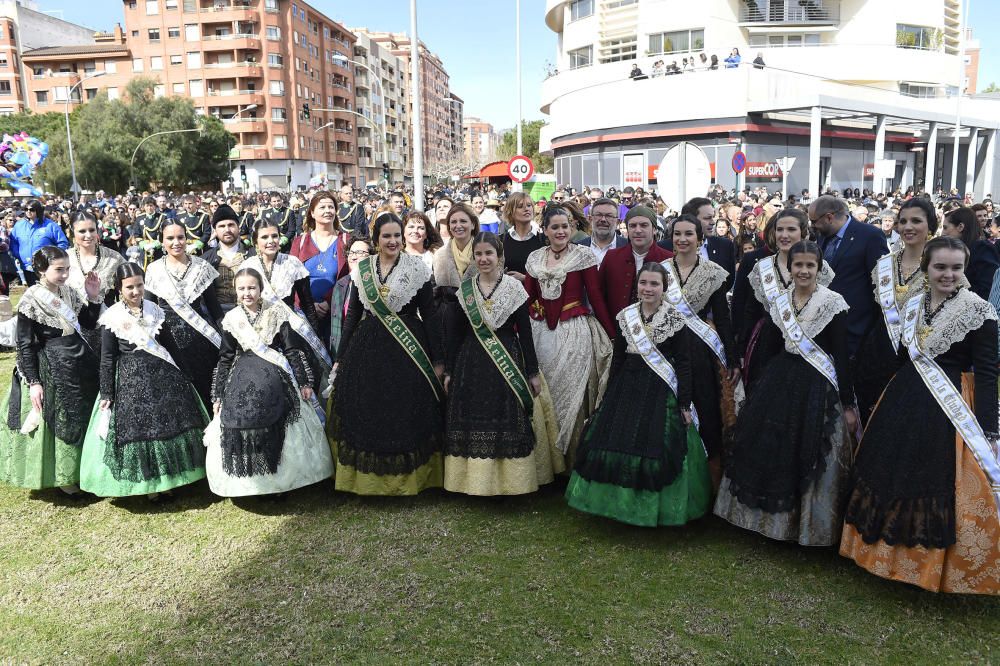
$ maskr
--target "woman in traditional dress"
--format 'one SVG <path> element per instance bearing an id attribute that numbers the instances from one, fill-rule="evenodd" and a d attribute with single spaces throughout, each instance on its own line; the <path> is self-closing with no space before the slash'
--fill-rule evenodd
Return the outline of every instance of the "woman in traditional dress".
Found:
<path id="1" fill-rule="evenodd" d="M 450 207 L 441 223 L 448 231 L 448 239 L 440 251 L 435 254 L 433 264 L 433 274 L 435 299 L 442 321 L 442 332 L 447 336 L 448 331 L 456 326 L 451 320 L 462 317 L 458 303 L 458 291 L 463 280 L 475 277 L 477 270 L 472 256 L 473 250 L 472 240 L 479 231 L 478 218 L 470 206 L 463 203 L 458 203 Z M 452 343 L 446 339 L 444 346 L 451 347 Z"/>
<path id="2" fill-rule="evenodd" d="M 631 305 L 616 316 L 622 333 L 615 339 L 608 390 L 583 435 L 577 454 L 577 460 L 565 493 L 570 507 L 638 526 L 681 525 L 704 515 L 711 507 L 711 486 L 704 446 L 692 421 L 691 400 L 692 378 L 689 358 L 690 336 L 683 317 L 663 299 L 668 272 L 661 264 L 650 262 L 643 265 L 637 278 L 638 303 Z"/>
<path id="3" fill-rule="evenodd" d="M 206 434 L 207 455 L 206 466 L 210 488 L 218 495 L 229 497 L 283 493 L 330 478 L 333 472 L 332 456 L 317 414 L 309 402 L 313 397 L 311 370 L 306 357 L 307 343 L 294 332 L 290 322 L 291 310 L 280 300 L 269 302 L 262 298 L 263 278 L 255 269 L 245 267 L 236 272 L 235 283 L 238 305 L 223 318 L 223 342 L 213 388 L 213 409 L 215 417 Z"/>
<path id="4" fill-rule="evenodd" d="M 218 360 L 218 351 L 222 341 L 216 326 L 223 315 L 212 284 L 219 274 L 205 260 L 187 253 L 187 240 L 185 226 L 167 221 L 160 229 L 165 256 L 150 263 L 146 269 L 145 289 L 165 312 L 165 319 L 161 341 L 181 370 L 195 386 L 203 403 L 210 404 L 213 373 Z"/>
<path id="5" fill-rule="evenodd" d="M 324 326 L 313 298 L 310 272 L 297 257 L 279 252 L 282 238 L 280 229 L 271 221 L 260 219 L 252 231 L 251 240 L 256 250 L 256 255 L 249 257 L 243 262 L 243 266 L 254 270 L 263 277 L 263 288 L 262 297 L 268 304 L 281 300 L 292 312 L 290 323 L 295 331 L 308 345 L 308 355 L 313 375 L 318 383 L 312 388 L 319 391 L 325 384 L 325 378 L 333 364 L 325 344 L 318 333 Z M 325 328 L 330 331 L 330 325 L 328 321 Z"/>
<path id="6" fill-rule="evenodd" d="M 920 196 L 907 200 L 900 208 L 894 228 L 899 235 L 901 248 L 881 257 L 872 272 L 875 299 L 879 306 L 881 316 L 875 319 L 874 324 L 862 341 L 857 354 L 854 370 L 855 386 L 862 423 L 866 423 L 878 399 L 900 365 L 898 355 L 906 353 L 900 342 L 902 324 L 900 315 L 909 299 L 924 290 L 927 276 L 920 268 L 923 249 L 929 239 L 936 233 L 938 226 L 937 214 L 930 201 Z"/>
<path id="7" fill-rule="evenodd" d="M 315 194 L 311 200 L 303 222 L 303 232 L 292 241 L 290 255 L 297 258 L 308 271 L 311 294 L 317 316 L 315 332 L 324 343 L 328 343 L 330 328 L 330 300 L 336 280 L 349 272 L 342 240 L 347 236 L 342 233 L 337 213 L 338 203 L 332 193 L 325 191 Z"/>
<path id="8" fill-rule="evenodd" d="M 121 301 L 113 305 L 101 316 L 102 336 L 100 374 L 100 402 L 94 407 L 83 448 L 81 467 L 81 489 L 102 497 L 117 497 L 146 494 L 155 501 L 175 488 L 192 483 L 205 477 L 203 433 L 209 419 L 194 387 L 179 369 L 173 357 L 157 339 L 165 320 L 165 313 L 154 302 L 144 300 L 144 273 L 137 263 L 126 263 L 116 268 L 115 281 L 108 287 L 121 295 Z"/>
<path id="9" fill-rule="evenodd" d="M 82 301 L 87 297 L 84 286 L 88 273 L 96 273 L 100 281 L 99 294 L 103 303 L 109 307 L 115 303 L 117 299 L 115 274 L 118 267 L 124 263 L 124 259 L 118 252 L 101 245 L 97 219 L 89 212 L 81 211 L 74 216 L 71 228 L 72 246 L 69 252 L 70 272 L 66 284 L 76 290 Z"/>
<path id="10" fill-rule="evenodd" d="M 16 332 L 16 364 L 7 399 L 0 407 L 4 420 L 0 430 L 0 480 L 12 485 L 33 489 L 59 487 L 69 494 L 78 494 L 80 454 L 87 425 L 88 413 L 98 394 L 98 359 L 82 336 L 82 329 L 96 327 L 101 307 L 99 278 L 94 274 L 87 275 L 84 284 L 87 301 L 81 300 L 76 291 L 67 285 L 69 262 L 66 251 L 54 246 L 44 246 L 33 254 L 32 263 L 40 282 L 28 288 L 18 302 Z"/>
<path id="11" fill-rule="evenodd" d="M 764 237 L 769 252 L 773 253 L 755 259 L 748 276 L 749 293 L 742 302 L 744 307 L 740 320 L 742 327 L 738 333 L 738 341 L 743 362 L 743 381 L 747 393 L 751 392 L 754 382 L 760 377 L 764 364 L 774 356 L 784 345 L 780 332 L 766 323 L 770 320 L 769 305 L 778 294 L 792 287 L 793 280 L 788 270 L 788 251 L 797 243 L 809 238 L 809 218 L 803 211 L 790 207 L 774 214 L 765 226 Z M 834 277 L 834 272 L 824 259 L 817 281 L 820 286 L 828 287 Z M 734 294 L 734 317 L 735 321 L 736 298 Z"/>
<path id="12" fill-rule="evenodd" d="M 351 293 L 337 360 L 328 426 L 336 460 L 336 489 L 365 495 L 414 495 L 427 488 L 442 486 L 443 389 L 440 380 L 444 370 L 439 321 L 435 311 L 430 271 L 421 259 L 403 252 L 402 221 L 393 213 L 381 215 L 374 223 L 372 236 L 378 253 L 361 261 L 351 274 L 356 288 Z M 386 418 L 378 406 L 388 407 L 401 418 Z"/>
<path id="13" fill-rule="evenodd" d="M 596 258 L 589 248 L 569 243 L 573 230 L 570 217 L 565 209 L 554 205 L 546 207 L 542 220 L 542 229 L 549 242 L 549 246 L 534 251 L 528 256 L 524 286 L 528 294 L 533 339 L 541 371 L 547 380 L 559 425 L 558 448 L 567 456 L 569 465 L 584 422 L 594 411 L 606 384 L 611 351 L 610 337 L 614 336 L 614 325 L 608 314 L 604 296 L 598 282 Z"/>
<path id="14" fill-rule="evenodd" d="M 907 352 L 899 357 L 901 367 L 886 388 L 865 430 L 854 469 L 839 552 L 875 575 L 937 592 L 1000 594 L 1000 463 L 998 459 L 997 366 L 998 356 L 997 315 L 991 306 L 962 284 L 970 252 L 960 240 L 941 236 L 926 243 L 920 267 L 926 274 L 926 286 L 903 305 L 901 341 Z M 975 375 L 963 373 L 972 366 Z"/>
<path id="15" fill-rule="evenodd" d="M 721 457 L 724 439 L 729 439 L 735 423 L 734 387 L 740 377 L 726 292 L 728 274 L 725 268 L 701 256 L 700 247 L 704 240 L 702 223 L 694 215 L 682 215 L 673 222 L 671 231 L 674 253 L 668 268 L 669 279 L 666 285 L 666 299 L 684 318 L 692 334 L 691 351 L 691 373 L 698 379 L 693 388 L 693 401 L 699 416 L 699 431 L 707 449 L 713 482 L 716 487 L 721 479 Z"/>
<path id="16" fill-rule="evenodd" d="M 779 294 L 770 305 L 771 326 L 777 327 L 785 341 L 785 347 L 767 362 L 760 379 L 740 412 L 732 447 L 725 454 L 723 478 L 713 512 L 741 528 L 755 531 L 773 539 L 791 541 L 803 545 L 832 545 L 838 541 L 851 457 L 850 433 L 858 426 L 846 346 L 846 303 L 841 296 L 816 282 L 822 262 L 822 251 L 812 241 L 801 241 L 790 248 L 787 267 L 795 286 Z"/>
<path id="17" fill-rule="evenodd" d="M 419 211 L 410 211 L 404 217 L 404 236 L 406 244 L 405 251 L 409 254 L 421 257 L 432 271 L 433 269 L 434 258 L 437 252 L 442 246 L 442 241 L 436 230 L 425 214 Z"/>
<path id="18" fill-rule="evenodd" d="M 460 313 L 449 320 L 447 357 L 444 387 L 449 396 L 447 404 L 444 470 L 444 489 L 474 495 L 511 495 L 535 492 L 539 486 L 553 481 L 555 471 L 562 471 L 561 454 L 555 454 L 548 434 L 557 432 L 557 427 L 547 427 L 544 413 L 536 413 L 535 400 L 542 388 L 532 339 L 526 292 L 519 281 L 503 274 L 503 250 L 499 238 L 494 233 L 478 233 L 472 242 L 473 254 L 477 275 L 462 282 L 459 292 Z"/>

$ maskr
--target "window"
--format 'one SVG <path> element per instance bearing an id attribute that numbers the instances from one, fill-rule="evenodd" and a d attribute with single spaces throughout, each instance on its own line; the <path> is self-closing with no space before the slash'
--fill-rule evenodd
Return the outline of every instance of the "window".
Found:
<path id="1" fill-rule="evenodd" d="M 704 29 L 686 30 L 653 34 L 649 34 L 649 54 L 679 53 L 704 50 Z"/>
<path id="2" fill-rule="evenodd" d="M 131 37 L 136 38 L 138 38 L 139 35 L 139 31 L 137 30 L 132 30 L 130 34 L 131 34 Z"/>
<path id="3" fill-rule="evenodd" d="M 189 80 L 188 85 L 191 97 L 203 97 L 204 93 L 203 80 Z"/>
<path id="4" fill-rule="evenodd" d="M 184 95 L 186 91 L 185 85 L 182 81 L 181 83 L 176 83 L 172 84 L 172 93 L 176 95 Z"/>
<path id="5" fill-rule="evenodd" d="M 278 0 L 265 0 L 265 10 L 271 12 L 278 12 Z"/>
<path id="6" fill-rule="evenodd" d="M 9 63 L 8 62 L 8 58 L 6 54 L 0 54 L 0 68 L 4 68 L 8 67 Z"/>
<path id="7" fill-rule="evenodd" d="M 45 68 L 41 66 L 33 66 L 32 68 L 33 78 L 39 78 L 45 76 Z"/>
<path id="8" fill-rule="evenodd" d="M 36 103 L 40 105 L 46 105 L 48 102 L 48 91 L 36 91 L 35 95 L 36 97 Z"/>
<path id="9" fill-rule="evenodd" d="M 132 61 L 132 68 L 133 72 L 143 72 L 143 58 L 134 58 Z"/>
<path id="10" fill-rule="evenodd" d="M 111 87 L 107 89 L 108 100 L 111 101 L 119 99 L 119 91 L 117 87 Z"/>
<path id="11" fill-rule="evenodd" d="M 178 10 L 178 0 L 165 0 L 165 10 Z"/>
<path id="12" fill-rule="evenodd" d="M 148 30 L 148 37 L 151 42 L 160 42 L 160 30 L 157 28 L 152 28 Z"/>
<path id="13" fill-rule="evenodd" d="M 573 50 L 568 52 L 570 63 L 570 69 L 575 69 L 591 65 L 593 58 L 593 46 L 589 46 Z"/>
<path id="14" fill-rule="evenodd" d="M 287 118 L 287 113 L 285 108 L 281 107 L 272 107 L 272 111 L 271 120 L 277 123 L 282 123 L 286 122 Z"/>
<path id="15" fill-rule="evenodd" d="M 194 42 L 200 41 L 201 37 L 198 24 L 185 24 L 185 41 Z"/>
<path id="16" fill-rule="evenodd" d="M 179 65 L 183 64 L 183 56 L 179 54 L 169 56 L 169 61 L 171 65 Z"/>
<path id="17" fill-rule="evenodd" d="M 108 74 L 112 74 L 117 73 L 117 62 L 112 60 L 107 60 L 104 64 L 104 71 Z"/>
<path id="18" fill-rule="evenodd" d="M 180 38 L 180 27 L 175 26 L 173 27 L 169 27 L 167 32 L 168 38 L 175 39 Z"/>
<path id="19" fill-rule="evenodd" d="M 907 48 L 937 50 L 942 45 L 942 34 L 940 30 L 934 28 L 901 24 L 896 24 L 896 45 L 900 48 Z"/>
<path id="20" fill-rule="evenodd" d="M 265 32 L 267 40 L 273 40 L 275 41 L 280 40 L 280 28 L 276 26 L 266 26 Z"/>
<path id="21" fill-rule="evenodd" d="M 158 71 L 163 69 L 163 56 L 152 56 L 150 59 L 150 67 L 151 71 Z"/>
<path id="22" fill-rule="evenodd" d="M 594 11 L 594 0 L 574 0 L 570 5 L 570 15 L 571 21 L 573 21 L 593 15 Z"/>
<path id="23" fill-rule="evenodd" d="M 899 85 L 900 93 L 907 96 L 922 98 L 929 98 L 936 97 L 939 91 L 933 86 L 912 84 L 901 82 Z"/>
<path id="24" fill-rule="evenodd" d="M 275 135 L 273 138 L 273 148 L 282 150 L 287 149 L 287 137 L 283 135 Z"/>
<path id="25" fill-rule="evenodd" d="M 283 66 L 283 59 L 282 55 L 274 53 L 268 53 L 268 65 L 271 67 L 277 67 L 279 68 Z"/>
<path id="26" fill-rule="evenodd" d="M 85 96 L 87 101 L 91 101 L 95 99 L 99 91 L 95 88 L 89 88 L 85 90 Z"/>
<path id="27" fill-rule="evenodd" d="M 200 51 L 187 52 L 187 67 L 192 69 L 201 68 L 202 64 L 201 55 Z"/>
<path id="28" fill-rule="evenodd" d="M 145 5 L 146 15 L 157 15 L 159 12 L 159 0 L 146 0 Z"/>
<path id="29" fill-rule="evenodd" d="M 53 88 L 54 97 L 55 101 L 60 102 L 66 102 L 69 88 L 65 86 L 57 86 Z"/>
<path id="30" fill-rule="evenodd" d="M 165 86 L 161 84 L 154 86 L 154 97 L 156 98 L 165 97 Z"/>
<path id="31" fill-rule="evenodd" d="M 284 96 L 284 82 L 279 80 L 273 80 L 269 82 L 269 94 L 276 96 Z"/>
<path id="32" fill-rule="evenodd" d="M 771 48 L 790 47 L 815 46 L 820 44 L 820 35 L 818 33 L 789 35 L 750 35 L 750 46 L 754 48 Z"/>

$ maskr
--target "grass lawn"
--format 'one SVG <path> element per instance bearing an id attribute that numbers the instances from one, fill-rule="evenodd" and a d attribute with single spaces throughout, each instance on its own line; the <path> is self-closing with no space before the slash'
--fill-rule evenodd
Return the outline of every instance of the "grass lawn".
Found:
<path id="1" fill-rule="evenodd" d="M 335 492 L 327 482 L 294 493 L 284 502 L 219 500 L 202 484 L 182 490 L 175 504 L 152 505 L 143 498 L 78 503 L 53 490 L 36 493 L 0 486 L 0 663 L 241 663 L 384 662 L 793 663 L 1000 663 L 1000 598 L 940 596 L 872 577 L 830 549 L 807 549 L 775 543 L 708 518 L 682 529 L 637 529 L 576 513 L 564 505 L 559 486 L 528 497 L 503 500 L 473 499 L 432 491 L 416 498 L 357 498 Z M 1 376 L 8 378 L 13 358 L 0 354 Z"/>

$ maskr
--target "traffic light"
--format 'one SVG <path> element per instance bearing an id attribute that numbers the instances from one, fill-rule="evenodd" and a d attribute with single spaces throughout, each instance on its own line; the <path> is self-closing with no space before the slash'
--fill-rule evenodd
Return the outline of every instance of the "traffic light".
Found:
<path id="1" fill-rule="evenodd" d="M 383 163 L 382 168 L 383 178 L 387 183 L 390 182 L 390 168 L 388 163 Z"/>
<path id="2" fill-rule="evenodd" d="M 306 120 L 310 120 L 311 116 L 310 107 L 308 103 L 303 103 L 302 108 L 303 118 Z"/>
<path id="3" fill-rule="evenodd" d="M 243 164 L 240 165 L 241 180 L 245 182 L 247 181 L 246 166 Z"/>

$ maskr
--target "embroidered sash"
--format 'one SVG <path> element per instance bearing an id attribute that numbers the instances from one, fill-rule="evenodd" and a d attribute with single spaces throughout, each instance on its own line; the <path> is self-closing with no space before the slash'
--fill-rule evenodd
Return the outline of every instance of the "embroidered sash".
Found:
<path id="1" fill-rule="evenodd" d="M 776 298 L 774 304 L 780 314 L 781 325 L 787 338 L 795 344 L 801 357 L 805 360 L 829 381 L 835 389 L 839 391 L 836 372 L 832 359 L 804 332 L 795 316 L 791 301 L 791 291 L 783 291 Z"/>
<path id="2" fill-rule="evenodd" d="M 83 335 L 77 314 L 59 294 L 53 294 L 43 287 L 40 287 L 25 295 L 35 302 L 43 312 L 56 316 L 63 321 L 79 335 L 89 349 L 91 347 Z"/>
<path id="3" fill-rule="evenodd" d="M 678 379 L 675 369 L 657 348 L 648 335 L 641 318 L 640 304 L 636 303 L 626 308 L 623 313 L 627 325 L 621 329 L 627 342 L 633 345 L 649 368 L 666 383 L 676 397 L 678 393 Z M 696 428 L 700 426 L 695 406 L 689 405 L 692 415 L 692 420 Z"/>
<path id="4" fill-rule="evenodd" d="M 322 361 L 325 365 L 326 370 L 332 369 L 332 361 L 325 346 L 315 333 L 306 319 L 293 310 L 290 314 L 288 321 L 293 330 L 301 336 L 309 345 L 313 351 Z M 265 288 L 264 292 L 262 295 L 268 303 L 273 304 L 281 300 L 273 290 Z"/>
<path id="5" fill-rule="evenodd" d="M 271 348 L 261 337 L 242 313 L 237 311 L 239 316 L 234 324 L 234 336 L 244 348 L 266 361 L 276 366 L 288 375 L 297 391 L 298 384 L 293 371 L 286 357 L 281 353 Z"/>
<path id="6" fill-rule="evenodd" d="M 153 292 L 165 299 L 172 309 L 191 327 L 210 341 L 217 348 L 221 348 L 221 335 L 203 317 L 196 312 L 181 294 L 165 266 L 161 266 L 163 274 L 157 282 L 157 288 L 162 288 L 163 293 Z M 147 285 L 151 286 L 150 281 L 147 276 Z"/>
<path id="7" fill-rule="evenodd" d="M 761 276 L 761 284 L 768 304 L 773 302 L 782 290 L 780 278 L 776 264 L 776 256 L 770 256 L 762 259 L 758 262 L 758 270 Z"/>
<path id="8" fill-rule="evenodd" d="M 890 343 L 894 351 L 900 347 L 902 323 L 895 296 L 895 287 L 893 274 L 894 270 L 894 264 L 893 253 L 881 256 L 876 266 L 878 281 L 877 289 L 879 303 L 885 323 Z"/>
<path id="9" fill-rule="evenodd" d="M 908 301 L 905 307 L 905 320 L 903 324 L 902 339 L 907 348 L 910 358 L 924 383 L 976 459 L 987 478 L 999 511 L 1000 509 L 1000 464 L 990 442 L 986 437 L 979 422 L 954 385 L 933 358 L 921 350 L 916 332 L 919 313 L 922 306 L 924 294 L 917 294 Z"/>
<path id="10" fill-rule="evenodd" d="M 138 348 L 174 366 L 178 367 L 171 355 L 142 324 L 125 311 L 126 306 L 122 303 L 117 303 L 102 316 L 100 323 L 123 339 L 133 344 Z M 142 308 L 142 320 L 152 323 L 152 330 L 157 330 L 163 319 L 163 313 L 153 302 L 143 301 Z"/>
<path id="11" fill-rule="evenodd" d="M 428 381 L 439 401 L 443 399 L 443 389 L 435 373 L 431 362 L 422 346 L 400 317 L 389 308 L 375 281 L 372 261 L 378 261 L 377 257 L 370 257 L 365 259 L 358 265 L 362 286 L 362 294 L 369 305 L 371 311 L 407 353 Z"/>
<path id="12" fill-rule="evenodd" d="M 469 319 L 477 339 L 509 386 L 527 413 L 531 415 L 533 404 L 533 398 L 526 379 L 521 370 L 510 356 L 505 347 L 492 330 L 484 323 L 474 291 L 474 278 L 464 280 L 461 284 L 461 292 L 466 306 Z"/>
<path id="13" fill-rule="evenodd" d="M 687 326 L 691 330 L 713 351 L 724 367 L 728 367 L 726 355 L 722 341 L 717 332 L 699 317 L 684 297 L 678 276 L 674 272 L 672 264 L 668 259 L 660 263 L 666 268 L 668 275 L 665 298 L 684 318 Z"/>

